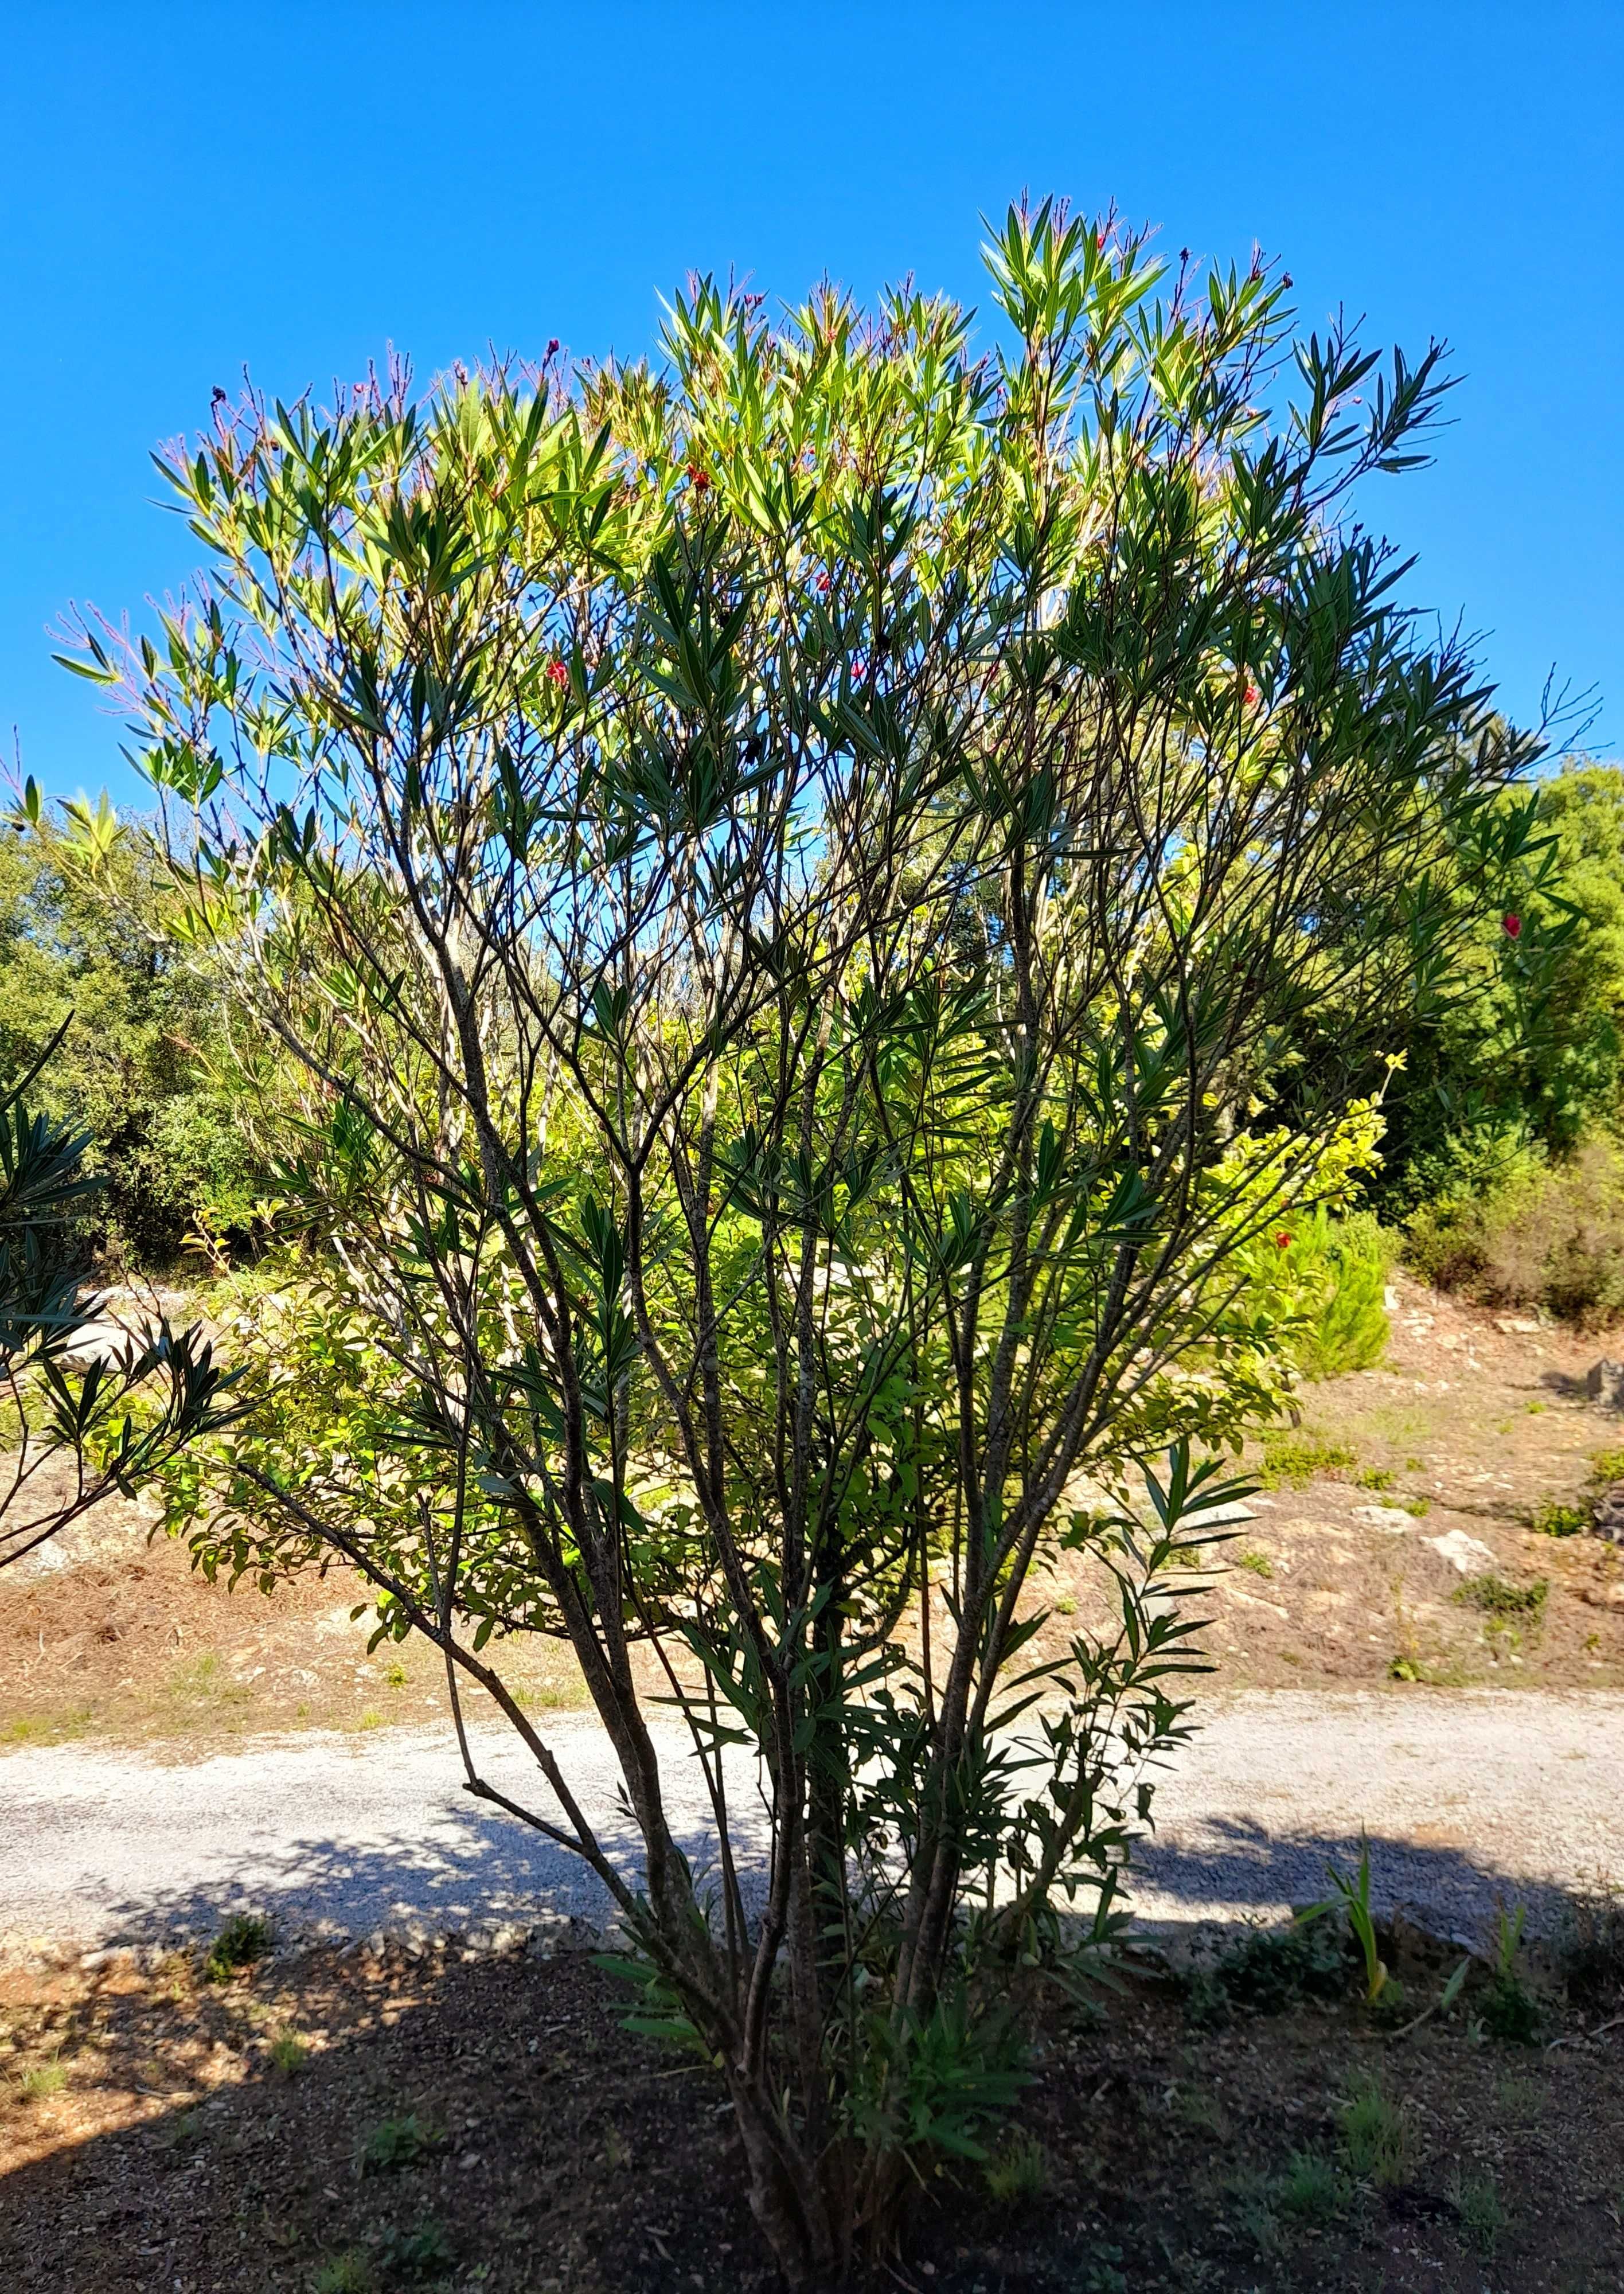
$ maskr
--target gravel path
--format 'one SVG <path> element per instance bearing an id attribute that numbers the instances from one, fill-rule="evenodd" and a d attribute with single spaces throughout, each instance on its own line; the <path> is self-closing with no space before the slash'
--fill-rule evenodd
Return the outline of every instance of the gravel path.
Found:
<path id="1" fill-rule="evenodd" d="M 0 1943 L 86 1947 L 207 1933 L 234 1908 L 272 1909 L 284 1932 L 489 1932 L 495 1924 L 604 1916 L 603 1892 L 572 1858 L 462 1793 L 452 1745 L 439 1731 L 285 1738 L 183 1765 L 74 1746 L 20 1749 L 0 1761 Z M 1269 1915 L 1320 1891 L 1328 1856 L 1353 1857 L 1364 1825 L 1380 1898 L 1425 1907 L 1458 1930 L 1482 1930 L 1498 1893 L 1526 1901 L 1534 1927 L 1552 1923 L 1563 1889 L 1604 1878 L 1624 1885 L 1624 1696 L 1502 1692 L 1384 1695 L 1279 1691 L 1242 1697 L 1216 1709 L 1157 1794 L 1159 1828 L 1135 1886 L 1136 1908 L 1157 1922 Z M 564 1716 L 548 1729 L 583 1802 L 630 1864 L 633 1851 L 605 1739 L 590 1718 Z M 660 1739 L 680 1826 L 702 1858 L 707 1812 L 675 1731 Z M 532 1788 L 520 1748 L 498 1737 L 483 1741 L 490 1779 L 521 1798 Z"/>

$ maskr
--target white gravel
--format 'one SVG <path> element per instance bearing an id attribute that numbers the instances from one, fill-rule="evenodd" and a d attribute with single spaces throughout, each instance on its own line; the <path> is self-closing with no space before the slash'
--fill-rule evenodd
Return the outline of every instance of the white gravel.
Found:
<path id="1" fill-rule="evenodd" d="M 286 1737 L 183 1763 L 82 1747 L 22 1748 L 0 1760 L 0 1943 L 19 1949 L 165 1941 L 209 1932 L 233 1908 L 270 1909 L 283 1933 L 466 1933 L 606 1914 L 605 1894 L 580 1864 L 507 1817 L 467 1797 L 450 1737 L 435 1732 Z M 1257 1693 L 1219 1706 L 1158 1790 L 1158 1828 L 1134 1886 L 1135 1908 L 1158 1923 L 1271 1915 L 1322 1891 L 1327 1858 L 1352 1860 L 1367 1828 L 1378 1898 L 1426 1907 L 1458 1929 L 1482 1931 L 1498 1896 L 1526 1901 L 1534 1927 L 1553 1922 L 1565 1888 L 1624 1880 L 1624 1696 L 1406 1691 L 1401 1694 Z M 632 1869 L 636 1852 L 605 1737 L 589 1717 L 553 1716 L 547 1729 L 585 1804 Z M 660 1738 L 673 1803 L 691 1851 L 703 1861 L 709 1810 L 675 1730 Z M 546 1790 L 511 1739 L 481 1739 L 491 1780 L 548 1813 Z"/>

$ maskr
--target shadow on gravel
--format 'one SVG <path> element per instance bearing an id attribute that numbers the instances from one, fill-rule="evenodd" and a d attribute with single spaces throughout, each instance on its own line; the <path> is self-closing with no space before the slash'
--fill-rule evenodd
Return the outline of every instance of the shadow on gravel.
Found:
<path id="1" fill-rule="evenodd" d="M 500 1814 L 475 1807 L 448 1812 L 431 1838 L 296 1839 L 273 1851 L 256 1844 L 242 1869 L 177 1888 L 158 1885 L 108 1906 L 97 1925 L 105 1945 L 163 1945 L 211 1936 L 233 1912 L 268 1914 L 283 1937 L 487 1936 L 497 1928 L 548 1926 L 570 1918 L 600 1927 L 613 1916 L 609 1895 L 579 1860 Z M 1352 1872 L 1361 1851 L 1358 1835 L 1338 1833 L 1281 1835 L 1244 1818 L 1219 1818 L 1147 1842 L 1136 1862 L 1136 1891 L 1144 1916 L 1153 1921 L 1266 1916 L 1326 1894 L 1328 1865 Z M 1525 1906 L 1530 1933 L 1554 1934 L 1568 1899 L 1561 1886 L 1504 1871 L 1489 1857 L 1458 1845 L 1427 1844 L 1376 1834 L 1369 1839 L 1373 1899 L 1384 1914 L 1401 1905 L 1428 1915 L 1428 1925 L 1482 1940 L 1492 1933 L 1497 1906 Z M 633 1884 L 641 1877 L 636 1834 L 624 1824 L 605 1828 L 605 1843 Z M 684 1842 L 704 1893 L 708 1842 L 697 1830 Z M 762 1883 L 759 1871 L 743 1875 L 751 1894 Z"/>
<path id="2" fill-rule="evenodd" d="M 609 1893 L 579 1859 L 509 1818 L 471 1802 L 438 1818 L 433 1835 L 344 1841 L 319 1837 L 290 1840 L 272 1850 L 256 1842 L 240 1871 L 208 1876 L 180 1888 L 158 1885 L 106 1905 L 98 1920 L 102 1941 L 110 1946 L 165 1945 L 210 1936 L 235 1912 L 267 1915 L 283 1936 L 343 1940 L 382 1932 L 392 1936 L 477 1934 L 496 1928 L 574 1919 L 602 1926 L 614 1913 Z M 633 1828 L 624 1822 L 599 1825 L 598 1837 L 630 1883 L 641 1882 L 640 1844 Z M 703 1892 L 707 1868 L 707 1843 L 699 1834 L 682 1841 Z"/>
<path id="3" fill-rule="evenodd" d="M 1245 1818 L 1215 1818 L 1204 1825 L 1198 1841 L 1150 1841 L 1135 1861 L 1142 1889 L 1177 1905 L 1173 1917 L 1198 1918 L 1262 1915 L 1321 1898 L 1328 1892 L 1327 1868 L 1333 1865 L 1352 1875 L 1362 1851 L 1359 1835 L 1341 1834 L 1278 1835 Z M 1490 1859 L 1458 1846 L 1426 1844 L 1375 1834 L 1369 1837 L 1372 1901 L 1384 1915 L 1400 1907 L 1428 1915 L 1427 1925 L 1480 1941 L 1492 1934 L 1497 1907 L 1525 1906 L 1530 1934 L 1554 1935 L 1562 1926 L 1571 1893 L 1555 1883 L 1503 1872 Z M 1159 1899 L 1146 1910 L 1150 1918 L 1165 1916 Z"/>

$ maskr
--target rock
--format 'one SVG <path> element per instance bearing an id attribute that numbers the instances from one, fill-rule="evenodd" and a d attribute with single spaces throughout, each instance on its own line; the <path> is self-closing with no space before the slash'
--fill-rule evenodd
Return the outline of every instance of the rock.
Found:
<path id="1" fill-rule="evenodd" d="M 1425 1542 L 1464 1576 L 1494 1568 L 1497 1556 L 1487 1546 L 1457 1528 L 1442 1535 L 1428 1538 Z"/>
<path id="2" fill-rule="evenodd" d="M 1381 1530 L 1386 1534 L 1399 1534 L 1407 1533 L 1414 1527 L 1414 1517 L 1403 1509 L 1376 1504 L 1369 1504 L 1352 1508 L 1354 1517 Z"/>
<path id="3" fill-rule="evenodd" d="M 1495 1326 L 1498 1331 L 1506 1335 L 1526 1334 L 1537 1334 L 1541 1327 L 1537 1320 L 1515 1316 L 1495 1317 Z"/>
<path id="4" fill-rule="evenodd" d="M 1238 1501 L 1194 1509 L 1182 1516 L 1177 1525 L 1180 1536 L 1191 1533 L 1202 1533 L 1222 1525 L 1248 1522 L 1256 1518 L 1255 1509 L 1250 1505 Z"/>
<path id="5" fill-rule="evenodd" d="M 1592 1366 L 1587 1376 L 1587 1394 L 1591 1402 L 1609 1409 L 1624 1409 L 1624 1364 L 1604 1357 Z"/>
<path id="6" fill-rule="evenodd" d="M 1385 1311 L 1390 1314 L 1397 1310 L 1399 1304 L 1398 1291 L 1393 1286 L 1388 1285 L 1384 1289 L 1384 1306 Z"/>

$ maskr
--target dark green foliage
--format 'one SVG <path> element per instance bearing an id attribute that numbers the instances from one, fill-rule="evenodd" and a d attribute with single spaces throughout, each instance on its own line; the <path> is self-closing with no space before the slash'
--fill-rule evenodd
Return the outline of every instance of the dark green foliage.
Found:
<path id="1" fill-rule="evenodd" d="M 1198 1971 L 1186 1981 L 1185 2015 L 1199 2029 L 1217 2029 L 1234 2014 L 1270 2014 L 1281 2013 L 1308 1997 L 1332 2000 L 1345 1997 L 1354 1964 L 1345 1931 L 1324 1922 L 1273 1931 L 1258 1931 L 1226 1948 L 1210 1967 Z"/>
<path id="2" fill-rule="evenodd" d="M 163 1319 L 132 1318 L 88 1359 L 74 1350 L 97 1316 L 99 1301 L 85 1290 L 85 1242 L 77 1217 L 100 1184 L 85 1167 L 87 1139 L 30 1105 L 31 1088 L 68 1032 L 66 1021 L 14 1084 L 0 1090 L 0 1569 L 24 1558 L 115 1489 L 127 1497 L 199 1435 L 222 1429 L 240 1413 L 225 1397 L 238 1379 L 220 1372 L 199 1327 L 175 1334 Z M 41 1469 L 53 1462 L 67 1469 L 42 1481 Z"/>
<path id="3" fill-rule="evenodd" d="M 408 2230 L 394 2225 L 387 2225 L 378 2239 L 377 2257 L 391 2281 L 403 2280 L 411 2283 L 434 2279 L 450 2269 L 454 2257 L 443 2227 L 431 2218 Z"/>
<path id="4" fill-rule="evenodd" d="M 211 1982 L 223 1982 L 265 1956 L 272 1943 L 272 1923 L 261 1915 L 234 1914 L 228 1918 L 211 1946 L 204 1962 L 204 1977 Z"/>
<path id="5" fill-rule="evenodd" d="M 1492 1573 L 1468 1578 L 1452 1597 L 1458 1605 L 1474 1607 L 1496 1620 L 1520 1620 L 1536 1624 L 1543 1616 L 1548 1592 L 1548 1581 L 1540 1578 L 1527 1585 L 1516 1585 Z"/>
<path id="6" fill-rule="evenodd" d="M 1514 1971 L 1496 1973 L 1481 1996 L 1476 2011 L 1486 2030 L 1498 2038 L 1522 2045 L 1532 2044 L 1538 2038 L 1543 2018 L 1539 2002 L 1522 1977 Z"/>
<path id="7" fill-rule="evenodd" d="M 1277 2212 L 1302 2224 L 1322 2225 L 1334 2220 L 1347 2206 L 1351 2194 L 1347 2177 L 1332 2160 L 1317 2152 L 1293 2152 L 1286 2168 L 1272 2189 L 1272 2204 Z"/>
<path id="8" fill-rule="evenodd" d="M 159 1272 L 173 1264 L 190 1232 L 203 1224 L 217 1232 L 248 1220 L 258 1184 L 242 1128 L 206 1070 L 219 1048 L 224 1011 L 220 997 L 162 938 L 160 891 L 150 850 L 120 830 L 110 812 L 72 804 L 53 818 L 31 790 L 8 827 L 0 827 L 0 1086 L 20 1077 L 38 1044 L 64 1029 L 34 1094 L 46 1116 L 84 1135 L 86 1175 L 99 1183 L 79 1208 L 80 1241 L 117 1264 Z M 101 839 L 98 868 L 87 870 L 81 856 Z"/>
<path id="9" fill-rule="evenodd" d="M 442 2138 L 429 2120 L 416 2112 L 384 2119 L 370 2130 L 356 2149 L 357 2171 L 363 2176 L 394 2172 L 413 2164 Z"/>
<path id="10" fill-rule="evenodd" d="M 1565 1538 L 1584 1533 L 1592 1525 L 1588 1511 L 1560 1501 L 1548 1500 L 1540 1501 L 1534 1509 L 1531 1525 L 1536 1533 L 1557 1538 Z"/>

